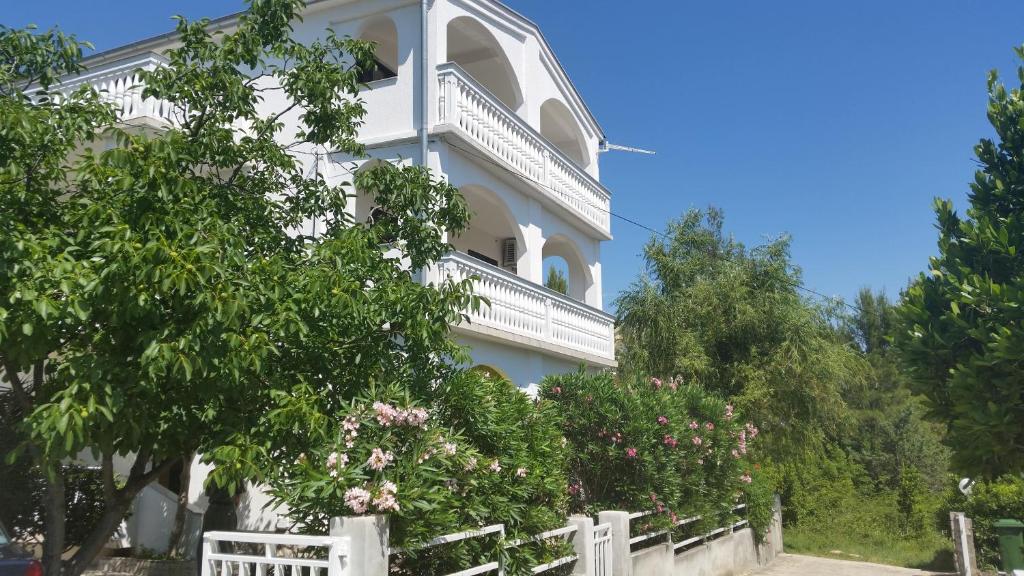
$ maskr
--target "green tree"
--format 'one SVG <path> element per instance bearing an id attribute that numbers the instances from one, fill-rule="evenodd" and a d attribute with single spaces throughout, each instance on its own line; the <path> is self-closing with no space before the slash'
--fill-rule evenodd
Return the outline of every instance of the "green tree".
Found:
<path id="1" fill-rule="evenodd" d="M 561 270 L 552 265 L 550 265 L 548 271 L 544 285 L 548 288 L 556 291 L 562 294 L 567 294 L 568 290 L 568 285 L 567 280 Z"/>
<path id="2" fill-rule="evenodd" d="M 920 275 L 906 291 L 899 311 L 900 327 L 894 339 L 909 369 L 915 389 L 928 398 L 930 413 L 947 427 L 946 440 L 952 448 L 955 467 L 968 473 L 992 476 L 1024 470 L 1024 329 L 1021 323 L 1024 318 L 1024 257 L 1020 250 L 1024 236 L 1024 95 L 1019 87 L 1007 91 L 993 70 L 988 79 L 988 117 L 997 139 L 982 139 L 974 149 L 980 166 L 970 187 L 967 216 L 958 215 L 949 199 L 935 201 L 939 233 L 939 255 L 931 259 L 929 273 Z M 1024 84 L 1024 67 L 1018 67 L 1018 76 Z M 1024 48 L 1018 48 L 1016 54 L 1024 60 Z"/>
<path id="3" fill-rule="evenodd" d="M 801 273 L 790 261 L 787 237 L 750 249 L 722 233 L 723 214 L 711 208 L 706 212 L 694 210 L 668 224 L 666 235 L 652 237 L 643 251 L 647 272 L 617 299 L 620 336 L 620 363 L 626 372 L 646 373 L 665 379 L 677 377 L 734 400 L 766 433 L 765 443 L 778 456 L 836 437 L 847 415 L 841 392 L 863 376 L 864 364 L 852 347 L 838 338 L 832 327 L 834 312 L 809 302 L 797 292 Z"/>
<path id="4" fill-rule="evenodd" d="M 852 412 L 851 425 L 841 440 L 852 460 L 864 468 L 876 489 L 896 489 L 902 476 L 901 470 L 910 467 L 920 472 L 927 485 L 935 492 L 942 490 L 948 470 L 949 451 L 942 443 L 941 427 L 924 419 L 926 410 L 921 397 L 914 394 L 897 356 L 891 349 L 891 338 L 896 325 L 896 308 L 883 292 L 876 293 L 865 287 L 858 294 L 851 311 L 843 318 L 842 329 L 846 335 L 863 353 L 867 370 L 860 386 L 847 389 L 844 397 Z"/>
<path id="5" fill-rule="evenodd" d="M 167 52 L 168 66 L 141 74 L 148 95 L 169 102 L 177 121 L 157 131 L 123 126 L 88 86 L 59 99 L 52 88 L 60 77 L 81 70 L 82 44 L 58 32 L 0 29 L 0 219 L 0 348 L 5 392 L 14 399 L 2 416 L 22 440 L 7 462 L 34 466 L 45 480 L 45 568 L 49 576 L 81 573 L 109 539 L 137 493 L 184 456 L 198 452 L 216 466 L 212 480 L 225 487 L 260 475 L 278 437 L 262 430 L 260 416 L 294 398 L 340 405 L 373 382 L 398 383 L 412 391 L 429 389 L 451 372 L 451 358 L 461 353 L 448 338 L 448 328 L 473 301 L 468 283 L 418 284 L 411 273 L 449 250 L 440 231 L 461 231 L 469 216 L 457 191 L 420 168 L 385 164 L 361 174 L 358 184 L 395 218 L 355 227 L 344 211 L 349 184 L 330 185 L 312 169 L 317 148 L 361 155 L 355 134 L 364 111 L 358 99 L 360 68 L 372 63 L 372 45 L 327 34 L 305 45 L 289 37 L 302 0 L 254 0 L 231 32 L 212 34 L 206 20 L 178 22 L 179 45 Z M 69 560 L 61 562 L 66 540 L 63 461 L 90 453 L 102 466 L 102 512 Z M 405 259 L 388 258 L 379 247 L 382 238 L 396 239 Z M 119 455 L 133 461 L 127 477 L 115 478 L 113 461 Z M 286 97 L 264 99 L 265 89 Z M 302 232 L 314 220 L 316 235 Z"/>

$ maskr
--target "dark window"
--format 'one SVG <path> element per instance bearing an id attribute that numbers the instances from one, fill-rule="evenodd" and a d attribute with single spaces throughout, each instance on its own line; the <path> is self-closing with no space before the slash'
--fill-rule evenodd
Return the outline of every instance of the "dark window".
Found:
<path id="1" fill-rule="evenodd" d="M 498 266 L 498 262 L 494 259 L 473 250 L 469 250 L 468 255 L 472 257 L 487 263 L 493 266 Z"/>
<path id="2" fill-rule="evenodd" d="M 378 80 L 390 78 L 397 76 L 397 72 L 392 70 L 375 57 L 370 68 L 366 69 L 360 69 L 358 80 L 364 84 Z"/>

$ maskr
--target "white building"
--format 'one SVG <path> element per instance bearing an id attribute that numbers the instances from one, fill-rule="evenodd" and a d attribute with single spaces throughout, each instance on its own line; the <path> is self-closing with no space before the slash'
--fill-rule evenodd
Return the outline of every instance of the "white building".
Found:
<path id="1" fill-rule="evenodd" d="M 457 340 L 471 347 L 474 362 L 498 372 L 525 389 L 537 384 L 545 375 L 577 369 L 582 363 L 594 369 L 615 367 L 613 317 L 602 311 L 601 243 L 610 239 L 610 194 L 599 182 L 598 157 L 604 134 L 536 25 L 496 0 L 311 0 L 295 30 L 298 39 L 321 37 L 325 30 L 376 42 L 380 66 L 362 94 L 367 113 L 360 135 L 372 159 L 423 163 L 461 189 L 473 214 L 469 229 L 451 242 L 457 250 L 421 275 L 426 283 L 446 274 L 481 277 L 476 289 L 490 300 L 490 307 L 472 315 L 472 322 L 455 328 Z M 163 52 L 176 42 L 170 33 L 99 54 L 85 61 L 88 71 L 67 84 L 92 83 L 120 103 L 123 119 L 160 129 L 169 119 L 167 108 L 155 100 L 142 101 L 134 70 L 161 65 Z M 332 154 L 317 166 L 329 179 L 350 180 L 350 172 L 369 160 Z M 567 296 L 543 287 L 546 260 L 561 258 L 568 273 Z M 352 208 L 357 219 L 369 218 L 374 208 L 366 197 L 358 196 Z M 267 528 L 267 517 L 258 515 L 253 501 L 244 528 Z M 200 501 L 202 471 L 197 469 L 190 492 Z M 213 26 L 230 29 L 236 18 L 231 16 L 214 21 Z"/>

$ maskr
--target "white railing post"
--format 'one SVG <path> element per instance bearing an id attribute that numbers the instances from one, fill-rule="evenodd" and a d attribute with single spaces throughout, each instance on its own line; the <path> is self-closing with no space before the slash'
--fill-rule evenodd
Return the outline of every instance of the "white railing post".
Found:
<path id="1" fill-rule="evenodd" d="M 351 565 L 348 556 L 349 556 L 347 543 L 347 539 L 334 536 L 328 550 L 328 565 L 327 576 L 347 576 L 346 566 Z M 345 556 L 345 563 L 342 562 L 342 556 Z"/>
<path id="2" fill-rule="evenodd" d="M 552 309 L 553 307 L 551 298 L 545 298 L 544 303 L 544 316 L 545 320 L 544 331 L 544 337 L 549 340 L 553 337 L 553 318 Z"/>
<path id="3" fill-rule="evenodd" d="M 574 534 L 572 540 L 574 551 L 578 557 L 572 574 L 587 576 L 596 576 L 595 565 L 596 557 L 594 531 L 594 522 L 592 518 L 587 516 L 570 516 L 568 525 L 575 525 L 577 529 Z"/>
<path id="4" fill-rule="evenodd" d="M 201 550 L 200 567 L 200 576 L 213 576 L 211 555 L 216 552 L 219 552 L 219 547 L 217 542 L 212 540 L 204 535 L 203 538 Z"/>
<path id="5" fill-rule="evenodd" d="M 349 542 L 349 554 L 347 566 L 349 574 L 364 576 L 388 576 L 389 566 L 389 529 L 388 518 L 383 515 L 371 515 L 373 516 L 333 517 L 330 522 L 330 536 L 347 538 Z"/>
<path id="6" fill-rule="evenodd" d="M 610 524 L 612 539 L 611 543 L 612 555 L 612 576 L 633 576 L 632 561 L 630 543 L 630 513 L 623 511 L 600 511 L 598 521 L 602 524 Z"/>

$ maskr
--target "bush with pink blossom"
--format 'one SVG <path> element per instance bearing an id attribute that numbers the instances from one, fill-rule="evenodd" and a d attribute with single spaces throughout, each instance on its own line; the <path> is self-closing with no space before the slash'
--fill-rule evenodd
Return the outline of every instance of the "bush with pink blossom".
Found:
<path id="1" fill-rule="evenodd" d="M 716 526 L 731 516 L 730 510 L 743 499 L 757 476 L 750 448 L 759 432 L 754 424 L 745 421 L 732 405 L 698 387 L 673 380 L 664 381 L 656 378 L 621 379 L 611 374 L 589 374 L 582 371 L 544 379 L 541 397 L 556 403 L 570 452 L 568 487 L 572 511 L 593 514 L 601 510 L 656 511 L 651 524 L 665 526 L 671 519 L 701 515 L 707 525 Z M 771 506 L 770 501 L 759 498 L 750 505 Z"/>

